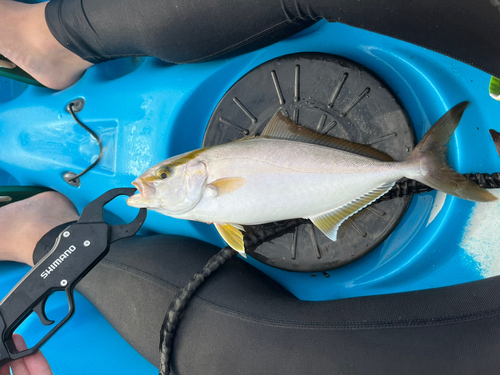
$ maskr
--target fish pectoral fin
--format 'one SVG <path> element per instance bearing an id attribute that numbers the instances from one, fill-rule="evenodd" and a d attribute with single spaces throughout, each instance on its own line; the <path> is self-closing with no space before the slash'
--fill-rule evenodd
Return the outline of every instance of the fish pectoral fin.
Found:
<path id="1" fill-rule="evenodd" d="M 217 196 L 221 196 L 232 192 L 237 190 L 246 184 L 247 180 L 243 177 L 230 177 L 226 178 L 222 178 L 214 181 L 207 186 L 216 190 Z"/>
<path id="2" fill-rule="evenodd" d="M 238 252 L 243 256 L 246 257 L 242 231 L 244 231 L 243 227 L 237 224 L 219 223 L 213 223 L 221 236 L 228 245 L 232 248 Z"/>
<path id="3" fill-rule="evenodd" d="M 392 157 L 385 153 L 370 146 L 356 143 L 343 139 L 320 133 L 306 127 L 300 125 L 285 115 L 285 114 L 280 108 L 271 119 L 260 136 L 264 137 L 278 139 L 297 141 L 330 147 L 357 154 L 363 156 L 372 158 L 381 161 L 395 161 Z"/>
<path id="4" fill-rule="evenodd" d="M 318 216 L 309 218 L 319 230 L 320 230 L 329 238 L 333 241 L 337 241 L 337 233 L 340 226 L 344 221 L 370 204 L 382 196 L 394 186 L 394 182 L 390 182 L 382 185 L 362 196 L 354 200 L 343 206 L 339 207 L 334 210 Z"/>

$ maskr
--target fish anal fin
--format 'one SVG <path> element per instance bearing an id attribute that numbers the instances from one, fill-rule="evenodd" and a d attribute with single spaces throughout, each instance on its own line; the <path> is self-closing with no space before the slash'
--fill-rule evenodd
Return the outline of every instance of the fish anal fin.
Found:
<path id="1" fill-rule="evenodd" d="M 337 241 L 337 233 L 340 226 L 344 221 L 370 204 L 375 201 L 391 189 L 395 182 L 391 182 L 382 185 L 362 196 L 344 205 L 333 210 L 318 216 L 309 218 L 319 230 L 320 230 L 329 238 L 333 241 Z"/>
<path id="2" fill-rule="evenodd" d="M 242 230 L 243 232 L 244 228 L 237 224 L 219 223 L 213 223 L 221 236 L 228 245 L 235 250 L 245 257 L 246 257 L 245 253 L 245 249 Z"/>
<path id="3" fill-rule="evenodd" d="M 382 161 L 395 161 L 392 157 L 385 153 L 370 146 L 356 143 L 343 139 L 319 133 L 306 127 L 300 125 L 285 115 L 280 108 L 271 119 L 263 131 L 260 137 L 297 141 L 320 145 L 334 148 Z"/>
<path id="4" fill-rule="evenodd" d="M 237 190 L 246 184 L 247 180 L 243 177 L 230 177 L 226 178 L 222 178 L 211 182 L 208 186 L 212 188 L 215 188 L 217 192 L 217 196 L 221 196 L 232 192 Z"/>

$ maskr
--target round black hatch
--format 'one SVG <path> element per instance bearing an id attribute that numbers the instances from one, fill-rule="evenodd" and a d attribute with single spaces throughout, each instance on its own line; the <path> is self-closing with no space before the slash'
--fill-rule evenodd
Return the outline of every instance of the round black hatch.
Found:
<path id="1" fill-rule="evenodd" d="M 346 139 L 357 143 L 368 144 L 390 155 L 396 160 L 403 160 L 414 147 L 414 132 L 401 104 L 387 86 L 374 74 L 355 62 L 333 55 L 318 53 L 300 53 L 273 59 L 251 70 L 231 87 L 218 104 L 210 119 L 203 142 L 204 147 L 230 142 L 248 135 L 259 135 L 278 108 L 283 108 L 290 118 L 302 125 L 319 132 Z M 260 261 L 274 267 L 291 271 L 308 272 L 326 271 L 343 266 L 367 254 L 389 236 L 404 214 L 410 202 L 410 196 L 372 204 L 343 223 L 339 229 L 337 241 L 332 241 L 306 220 L 294 220 L 246 227 L 246 241 L 253 242 L 265 236 L 267 240 L 259 245 L 247 249 L 247 254 Z"/>

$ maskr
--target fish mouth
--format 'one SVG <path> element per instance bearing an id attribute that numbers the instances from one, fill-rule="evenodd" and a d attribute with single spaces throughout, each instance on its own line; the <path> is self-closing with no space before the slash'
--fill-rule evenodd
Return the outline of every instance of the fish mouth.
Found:
<path id="1" fill-rule="evenodd" d="M 154 195 L 156 191 L 155 187 L 150 184 L 142 179 L 138 178 L 131 183 L 139 190 L 139 194 L 135 194 L 127 199 L 127 203 L 132 206 L 137 207 L 145 207 L 146 201 Z"/>
<path id="2" fill-rule="evenodd" d="M 141 195 L 144 199 L 147 199 L 154 195 L 156 191 L 156 188 L 149 183 L 145 181 L 141 178 L 137 178 L 132 184 L 133 185 L 138 189 Z"/>

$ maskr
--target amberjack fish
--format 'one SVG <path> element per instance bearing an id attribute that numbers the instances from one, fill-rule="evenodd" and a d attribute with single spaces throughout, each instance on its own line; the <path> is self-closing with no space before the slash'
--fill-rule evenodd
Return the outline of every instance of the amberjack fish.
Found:
<path id="1" fill-rule="evenodd" d="M 148 208 L 176 218 L 213 223 L 223 238 L 233 249 L 244 254 L 243 225 L 253 225 L 296 218 L 308 218 L 331 240 L 336 241 L 338 228 L 348 218 L 379 198 L 392 188 L 396 181 L 404 177 L 416 180 L 433 188 L 463 199 L 481 202 L 493 201 L 497 198 L 452 169 L 447 162 L 448 143 L 469 103 L 463 102 L 452 108 L 435 123 L 408 157 L 403 161 L 395 161 L 388 155 L 369 146 L 355 143 L 315 132 L 292 121 L 280 109 L 271 119 L 260 136 L 252 136 L 228 143 L 196 150 L 171 158 L 152 167 L 132 183 L 140 192 L 127 200 L 130 206 Z"/>

